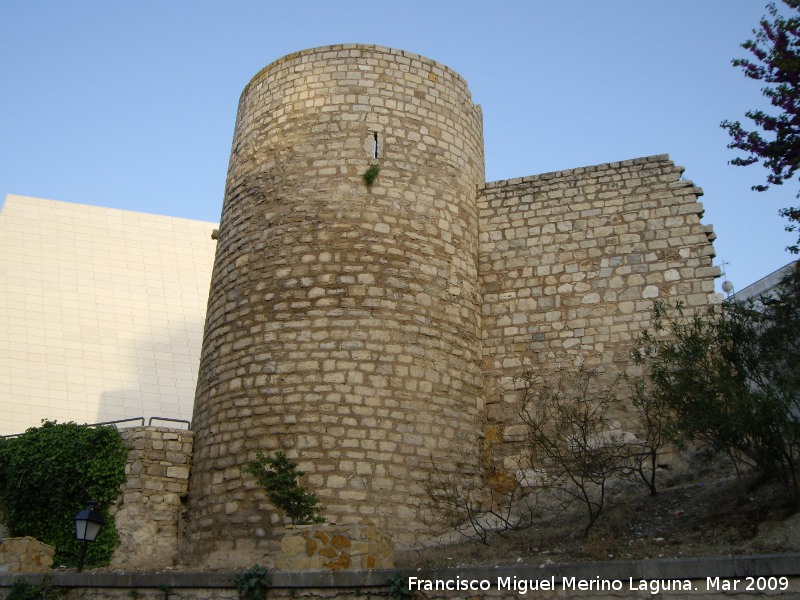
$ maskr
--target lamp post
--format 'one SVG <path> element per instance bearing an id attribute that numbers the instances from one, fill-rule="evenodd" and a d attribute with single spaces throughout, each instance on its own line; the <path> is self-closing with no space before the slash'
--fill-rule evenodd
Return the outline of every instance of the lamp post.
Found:
<path id="1" fill-rule="evenodd" d="M 101 513 L 95 509 L 96 503 L 90 502 L 87 508 L 81 511 L 75 516 L 76 532 L 77 540 L 82 542 L 78 566 L 78 573 L 82 571 L 85 556 L 88 543 L 94 541 L 102 528 L 106 521 Z"/>

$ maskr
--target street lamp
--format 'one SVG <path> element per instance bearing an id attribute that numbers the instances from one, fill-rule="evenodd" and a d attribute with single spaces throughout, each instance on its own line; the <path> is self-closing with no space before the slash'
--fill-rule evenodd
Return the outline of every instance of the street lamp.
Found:
<path id="1" fill-rule="evenodd" d="M 87 508 L 79 512 L 75 517 L 77 540 L 82 542 L 78 567 L 78 573 L 82 571 L 85 556 L 88 543 L 94 541 L 102 528 L 106 521 L 101 513 L 95 509 L 96 503 L 90 502 Z"/>

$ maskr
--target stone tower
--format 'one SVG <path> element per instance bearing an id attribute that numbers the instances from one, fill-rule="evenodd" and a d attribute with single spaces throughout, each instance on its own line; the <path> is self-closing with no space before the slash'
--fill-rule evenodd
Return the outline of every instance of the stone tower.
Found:
<path id="1" fill-rule="evenodd" d="M 482 116 L 463 79 L 449 68 L 422 56 L 377 46 L 341 45 L 295 52 L 266 67 L 244 88 L 238 109 L 211 288 L 194 413 L 195 452 L 190 486 L 186 552 L 194 565 L 247 567 L 269 547 L 271 530 L 281 520 L 240 467 L 258 451 L 283 450 L 309 474 L 304 483 L 320 497 L 328 518 L 344 524 L 368 518 L 393 533 L 399 545 L 418 539 L 431 465 L 448 470 L 474 458 L 484 400 L 480 366 L 481 304 L 478 276 L 477 188 L 484 183 Z M 362 175 L 373 165 L 380 169 L 376 181 L 368 186 Z"/>

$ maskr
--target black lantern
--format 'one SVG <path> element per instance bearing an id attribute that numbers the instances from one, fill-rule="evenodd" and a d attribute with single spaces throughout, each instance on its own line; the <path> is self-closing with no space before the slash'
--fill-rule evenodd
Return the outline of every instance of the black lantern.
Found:
<path id="1" fill-rule="evenodd" d="M 78 572 L 82 571 L 83 564 L 88 543 L 94 541 L 105 523 L 106 522 L 101 512 L 94 509 L 96 504 L 92 501 L 86 509 L 82 510 L 75 516 L 76 530 L 76 536 L 77 540 L 82 542 L 78 567 Z"/>

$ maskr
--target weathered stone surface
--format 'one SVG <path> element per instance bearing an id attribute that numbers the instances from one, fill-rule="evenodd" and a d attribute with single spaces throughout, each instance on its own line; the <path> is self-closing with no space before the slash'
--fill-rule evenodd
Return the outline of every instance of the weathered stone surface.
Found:
<path id="1" fill-rule="evenodd" d="M 285 451 L 307 474 L 304 484 L 318 494 L 328 517 L 349 526 L 368 516 L 404 547 L 424 539 L 425 485 L 434 470 L 474 477 L 485 419 L 501 431 L 515 431 L 520 395 L 514 378 L 532 369 L 547 377 L 595 366 L 609 382 L 625 369 L 633 339 L 649 322 L 654 300 L 683 301 L 688 313 L 716 301 L 709 229 L 701 223 L 700 188 L 681 178 L 682 169 L 661 155 L 485 184 L 481 114 L 462 78 L 440 63 L 409 53 L 375 46 L 343 45 L 302 51 L 280 59 L 257 74 L 242 93 L 235 130 L 210 297 L 193 421 L 197 436 L 190 485 L 186 548 L 195 567 L 247 567 L 267 555 L 276 546 L 269 533 L 282 521 L 241 466 L 257 452 Z M 369 187 L 361 176 L 373 164 L 381 169 Z M 306 543 L 291 563 L 311 564 Z M 168 473 L 183 473 L 183 463 L 170 465 Z M 493 444 L 510 446 L 502 435 Z"/>
<path id="2" fill-rule="evenodd" d="M 178 562 L 182 521 L 183 499 L 187 494 L 189 470 L 187 466 L 191 461 L 194 432 L 155 427 L 134 427 L 120 430 L 123 440 L 130 449 L 126 466 L 126 481 L 122 486 L 115 517 L 116 525 L 120 538 L 120 545 L 112 556 L 111 566 L 117 568 L 161 569 L 172 566 Z"/>
<path id="3" fill-rule="evenodd" d="M 630 365 L 630 355 L 636 335 L 651 324 L 653 300 L 684 303 L 687 314 L 720 300 L 713 292 L 713 279 L 720 271 L 712 266 L 713 250 L 695 200 L 702 191 L 681 177 L 683 169 L 674 165 L 666 155 L 661 155 L 487 184 L 478 193 L 481 229 L 479 278 L 482 284 L 483 367 L 489 423 L 502 426 L 510 439 L 520 432 L 518 420 L 520 393 L 517 378 L 530 370 L 551 381 L 582 366 L 587 370 L 598 367 L 598 385 L 609 384 Z M 517 247 L 511 241 L 523 239 L 525 244 Z"/>
<path id="4" fill-rule="evenodd" d="M 37 540 L 31 536 L 5 539 L 0 545 L 0 573 L 45 573 L 51 570 L 55 553 L 54 548 Z"/>
<path id="5" fill-rule="evenodd" d="M 278 569 L 295 570 L 315 570 L 319 569 L 332 570 L 390 568 L 394 566 L 394 553 L 390 536 L 370 523 L 366 522 L 358 525 L 320 525 L 298 526 L 292 529 L 280 541 L 280 554 L 277 561 Z"/>
<path id="6" fill-rule="evenodd" d="M 260 508 L 266 498 L 238 468 L 258 451 L 284 450 L 309 476 L 304 482 L 318 494 L 331 520 L 353 524 L 369 516 L 408 544 L 420 536 L 425 495 L 421 482 L 407 467 L 432 459 L 447 470 L 469 461 L 479 436 L 483 388 L 480 361 L 477 186 L 484 181 L 482 116 L 461 76 L 433 60 L 388 48 L 350 45 L 301 51 L 270 64 L 247 85 L 240 100 L 212 282 L 193 422 L 197 437 L 191 482 L 187 548 L 193 565 L 249 567 L 258 555 L 234 565 L 225 547 L 229 541 L 254 537 L 252 519 L 267 528 L 281 516 Z M 369 188 L 361 177 L 371 164 L 380 167 L 378 178 Z M 215 474 L 225 471 L 225 486 L 215 483 Z M 235 513 L 225 514 L 229 502 L 239 505 Z M 268 553 L 270 540 L 255 540 Z"/>

